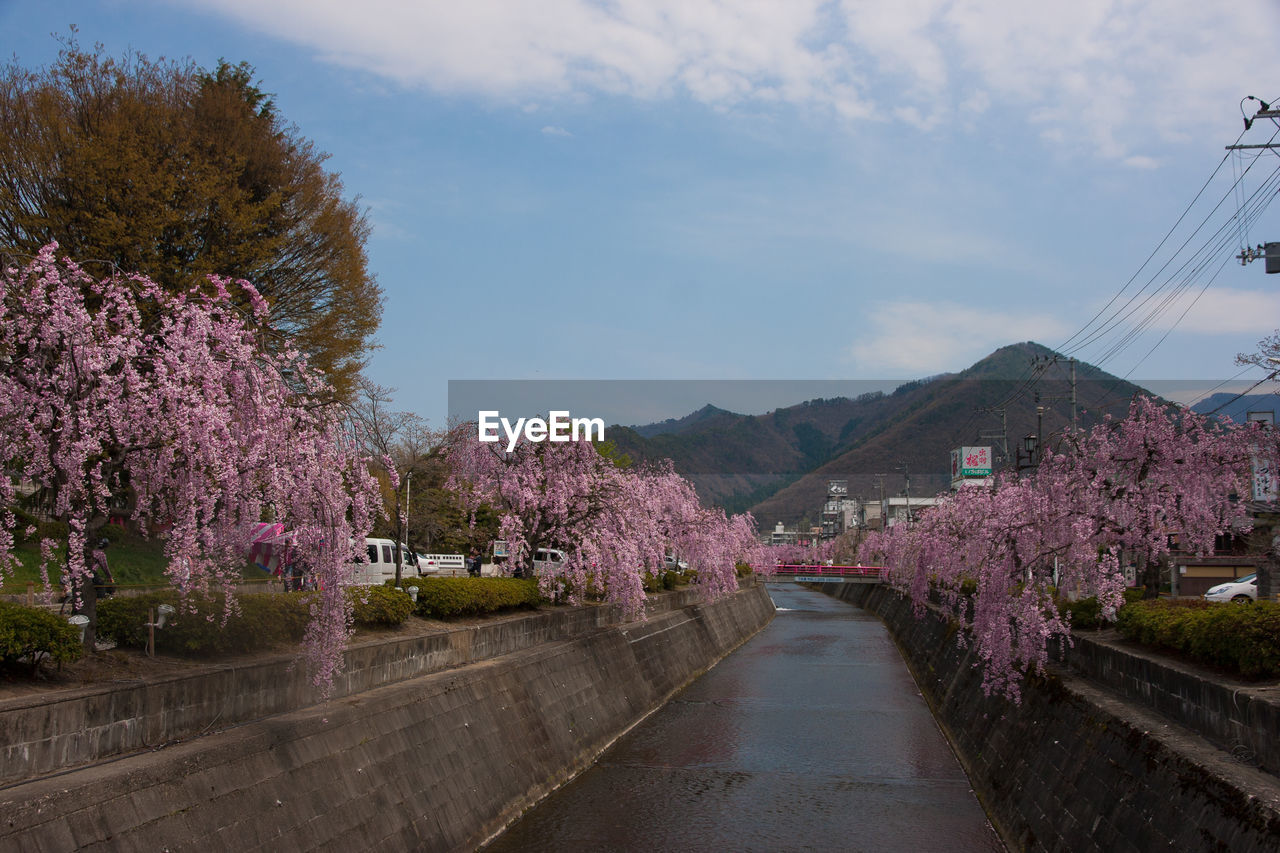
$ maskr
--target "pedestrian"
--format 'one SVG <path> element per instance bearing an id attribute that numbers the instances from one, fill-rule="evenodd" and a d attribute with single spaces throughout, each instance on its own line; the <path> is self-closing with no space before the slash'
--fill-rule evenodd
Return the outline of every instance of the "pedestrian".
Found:
<path id="1" fill-rule="evenodd" d="M 97 590 L 97 598 L 103 598 L 113 595 L 115 591 L 114 579 L 109 567 L 105 551 L 111 542 L 107 539 L 103 538 L 98 540 L 92 554 L 93 560 L 93 583 Z"/>
<path id="2" fill-rule="evenodd" d="M 467 561 L 468 575 L 472 577 L 480 577 L 482 562 L 477 550 L 473 548 Z"/>

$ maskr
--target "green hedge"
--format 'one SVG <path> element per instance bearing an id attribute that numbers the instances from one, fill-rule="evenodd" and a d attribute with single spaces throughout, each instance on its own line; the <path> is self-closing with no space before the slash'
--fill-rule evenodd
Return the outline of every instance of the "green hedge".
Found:
<path id="1" fill-rule="evenodd" d="M 416 585 L 419 590 L 415 613 L 424 618 L 441 618 L 482 615 L 515 609 L 535 607 L 544 601 L 540 593 L 536 579 L 496 578 L 418 578 L 402 578 L 400 585 L 404 590 Z"/>
<path id="2" fill-rule="evenodd" d="M 79 632 L 62 617 L 42 609 L 29 607 L 0 600 L 0 668 L 8 669 L 21 665 L 28 667 L 30 674 L 34 676 L 41 662 L 46 659 L 59 664 L 77 659 L 82 651 Z"/>
<path id="3" fill-rule="evenodd" d="M 312 592 L 247 593 L 238 595 L 239 612 L 230 616 L 224 625 L 225 598 L 221 595 L 191 599 L 195 612 L 184 612 L 176 591 L 163 591 L 135 597 L 112 597 L 98 603 L 98 632 L 122 646 L 146 648 L 148 609 L 164 604 L 174 606 L 177 611 L 156 634 L 156 651 L 195 656 L 211 656 L 262 651 L 281 645 L 295 644 L 302 639 L 311 617 Z M 352 587 L 346 592 L 352 603 L 355 625 L 362 627 L 388 627 L 402 624 L 412 612 L 412 603 L 406 595 L 384 587 Z"/>
<path id="4" fill-rule="evenodd" d="M 1130 603 L 1121 609 L 1116 627 L 1124 637 L 1138 642 L 1184 653 L 1198 661 L 1252 678 L 1272 678 L 1280 676 L 1280 604 L 1273 602 L 1246 604 L 1208 602 L 1201 600 L 1149 600 Z"/>
<path id="5" fill-rule="evenodd" d="M 647 571 L 642 582 L 643 588 L 648 594 L 666 590 L 673 590 L 680 584 L 684 582 L 683 576 L 673 570 L 669 570 L 656 574 Z"/>
<path id="6" fill-rule="evenodd" d="M 387 586 L 349 587 L 348 594 L 353 606 L 353 616 L 356 625 L 364 627 L 395 627 L 406 621 L 413 612 L 414 605 L 408 594 Z"/>
<path id="7" fill-rule="evenodd" d="M 1102 618 L 1101 607 L 1095 595 L 1074 601 L 1069 601 L 1065 599 L 1057 599 L 1056 604 L 1060 614 L 1065 616 L 1070 613 L 1070 626 L 1077 630 L 1092 630 L 1100 628 L 1109 623 Z M 1124 590 L 1124 600 L 1126 605 L 1133 602 L 1141 600 L 1144 591 L 1138 587 Z"/>
<path id="8" fill-rule="evenodd" d="M 186 605 L 195 607 L 195 612 L 185 612 L 176 591 L 162 591 L 135 597 L 113 597 L 97 603 L 98 632 L 112 639 L 120 646 L 146 648 L 148 609 L 164 604 L 175 607 L 177 612 L 168 618 L 164 628 L 155 630 L 156 651 L 195 656 L 211 656 L 262 651 L 283 644 L 294 644 L 302 639 L 310 616 L 310 593 L 262 593 L 242 594 L 237 597 L 238 611 L 227 618 L 224 625 L 225 597 L 221 595 L 189 599 Z"/>

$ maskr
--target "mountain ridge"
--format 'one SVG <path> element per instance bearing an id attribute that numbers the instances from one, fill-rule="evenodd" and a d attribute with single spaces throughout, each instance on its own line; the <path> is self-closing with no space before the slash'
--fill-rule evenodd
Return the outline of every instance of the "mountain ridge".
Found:
<path id="1" fill-rule="evenodd" d="M 849 480 L 849 495 L 869 497 L 902 492 L 909 475 L 912 496 L 929 496 L 949 487 L 950 449 L 961 446 L 992 445 L 999 461 L 1016 461 L 1015 447 L 1025 435 L 1039 433 L 1051 445 L 1071 423 L 1069 359 L 1031 341 L 1003 346 L 959 373 L 946 373 L 902 383 L 889 393 L 874 392 L 851 398 L 815 399 L 756 415 L 740 415 L 709 405 L 685 417 L 638 427 L 611 427 L 610 436 L 619 449 L 639 461 L 670 457 L 677 471 L 693 482 L 703 500 L 734 512 L 750 509 L 762 525 L 814 516 L 825 497 L 827 479 Z M 1144 390 L 1085 363 L 1077 363 L 1077 423 L 1087 427 L 1106 414 L 1124 414 L 1133 395 Z M 980 439 L 1002 429 L 1006 441 Z"/>

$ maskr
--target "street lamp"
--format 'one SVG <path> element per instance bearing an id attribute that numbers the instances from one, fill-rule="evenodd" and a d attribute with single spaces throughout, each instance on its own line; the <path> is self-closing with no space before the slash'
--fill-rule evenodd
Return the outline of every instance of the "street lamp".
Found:
<path id="1" fill-rule="evenodd" d="M 1016 449 L 1017 457 L 1016 464 L 1019 475 L 1025 470 L 1032 469 L 1036 466 L 1037 454 L 1039 446 L 1039 438 L 1034 434 L 1028 434 L 1022 439 L 1023 447 Z"/>

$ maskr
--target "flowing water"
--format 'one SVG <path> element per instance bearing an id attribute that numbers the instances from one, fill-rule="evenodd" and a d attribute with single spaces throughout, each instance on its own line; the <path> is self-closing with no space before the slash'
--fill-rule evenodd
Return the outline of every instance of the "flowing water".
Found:
<path id="1" fill-rule="evenodd" d="M 691 851 L 732 850 L 999 851 L 1003 849 L 884 626 L 873 616 L 827 596 L 792 585 L 769 586 L 779 613 L 770 625 L 620 740 L 590 769 L 531 810 L 488 847 L 487 851 Z"/>

